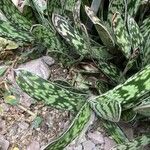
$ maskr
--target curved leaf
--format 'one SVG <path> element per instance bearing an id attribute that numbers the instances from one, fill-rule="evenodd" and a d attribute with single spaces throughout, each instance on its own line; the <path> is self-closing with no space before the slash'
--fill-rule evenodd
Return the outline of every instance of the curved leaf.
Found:
<path id="1" fill-rule="evenodd" d="M 114 34 L 116 38 L 117 45 L 121 48 L 122 52 L 126 58 L 129 58 L 131 54 L 131 42 L 126 26 L 122 18 L 120 13 L 118 11 L 116 14 L 115 12 L 115 16 L 114 14 L 112 25 L 113 23 L 113 28 Z"/>
<path id="2" fill-rule="evenodd" d="M 30 72 L 23 70 L 16 70 L 17 74 L 16 81 L 18 85 L 19 85 L 21 89 L 32 97 L 38 100 L 43 100 L 45 103 L 46 104 L 56 108 L 61 109 L 70 110 L 75 112 L 84 104 L 86 99 L 85 95 L 81 95 L 76 93 L 74 93 L 61 87 L 56 84 L 43 79 L 38 76 L 33 74 Z"/>
<path id="3" fill-rule="evenodd" d="M 71 124 L 67 130 L 67 131 L 62 134 L 59 138 L 47 145 L 45 149 L 43 150 L 61 150 L 65 148 L 68 144 L 78 136 L 83 129 L 86 124 L 90 119 L 92 113 L 90 108 L 88 104 L 86 102 L 79 111 L 75 118 L 72 122 Z"/>
<path id="4" fill-rule="evenodd" d="M 122 144 L 120 144 L 110 149 L 113 150 L 141 150 L 142 147 L 148 145 L 150 142 L 150 136 L 148 135 L 149 136 L 144 135 L 140 137 L 138 137 L 138 138 L 133 140 L 129 142 L 126 142 Z"/>
<path id="5" fill-rule="evenodd" d="M 31 24 L 26 18 L 22 16 L 20 12 L 15 6 L 11 0 L 0 0 L 0 9 L 2 12 L 10 22 L 16 26 L 18 27 L 16 28 L 27 30 L 28 32 L 29 28 L 30 30 Z"/>
<path id="6" fill-rule="evenodd" d="M 20 43 L 31 43 L 33 40 L 33 38 L 31 34 L 27 32 L 22 30 L 23 29 L 17 29 L 13 27 L 10 23 L 0 20 L 0 37 L 1 37 L 14 41 L 19 44 Z"/>
<path id="7" fill-rule="evenodd" d="M 101 117 L 107 120 L 113 121 L 115 122 L 119 121 L 121 113 L 121 109 L 120 106 L 121 104 L 123 109 L 127 109 L 132 107 L 136 105 L 140 102 L 141 98 L 142 97 L 148 93 L 150 93 L 150 70 L 150 65 L 147 65 L 143 70 L 137 73 L 133 76 L 129 78 L 126 82 L 117 86 L 113 89 L 95 98 L 89 100 L 89 102 L 94 111 Z"/>
<path id="8" fill-rule="evenodd" d="M 94 13 L 88 6 L 85 6 L 85 10 L 88 16 L 91 20 L 95 26 L 100 37 L 104 45 L 106 45 L 108 47 L 113 47 L 115 44 L 112 36 L 106 27 Z"/>
<path id="9" fill-rule="evenodd" d="M 103 126 L 107 129 L 106 133 L 107 131 L 113 139 L 114 139 L 117 144 L 120 144 L 126 142 L 124 141 L 128 142 L 129 142 L 129 141 L 126 135 L 122 130 L 118 124 L 113 122 L 107 121 L 103 121 Z"/>
<path id="10" fill-rule="evenodd" d="M 74 46 L 74 49 L 75 47 L 77 53 L 81 55 L 84 55 L 88 53 L 88 49 L 86 45 L 87 44 L 84 39 L 83 37 L 82 39 L 82 37 L 77 30 L 74 29 L 65 18 L 59 15 L 55 14 L 53 14 L 52 20 L 55 27 L 58 32 L 70 45 Z"/>

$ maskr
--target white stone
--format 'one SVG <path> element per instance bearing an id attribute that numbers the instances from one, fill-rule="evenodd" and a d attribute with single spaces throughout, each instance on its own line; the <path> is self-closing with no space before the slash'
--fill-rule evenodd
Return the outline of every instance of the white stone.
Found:
<path id="1" fill-rule="evenodd" d="M 95 149 L 95 145 L 92 141 L 88 140 L 82 143 L 83 147 L 83 150 L 91 150 Z"/>
<path id="2" fill-rule="evenodd" d="M 94 143 L 97 144 L 103 144 L 104 142 L 104 138 L 102 134 L 100 132 L 96 131 L 95 132 L 91 133 L 93 132 L 90 132 L 87 134 L 89 139 Z"/>
<path id="3" fill-rule="evenodd" d="M 27 146 L 27 150 L 40 150 L 40 146 L 39 142 L 35 141 L 32 141 L 28 147 Z"/>
<path id="4" fill-rule="evenodd" d="M 33 60 L 30 61 L 26 63 L 22 64 L 17 68 L 19 69 L 23 69 L 33 73 L 45 79 L 48 79 L 50 75 L 50 71 L 49 66 L 52 66 L 50 65 L 54 64 L 54 59 L 48 56 L 43 56 L 43 57 Z"/>
<path id="5" fill-rule="evenodd" d="M 104 146 L 104 150 L 109 150 L 114 146 L 117 144 L 114 142 L 115 141 L 107 137 L 104 138 L 105 143 Z"/>

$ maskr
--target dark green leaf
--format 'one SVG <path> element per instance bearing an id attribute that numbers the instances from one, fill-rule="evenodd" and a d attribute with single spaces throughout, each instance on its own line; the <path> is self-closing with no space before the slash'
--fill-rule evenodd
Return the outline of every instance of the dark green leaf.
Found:
<path id="1" fill-rule="evenodd" d="M 21 87 L 21 89 L 32 97 L 38 100 L 43 100 L 45 103 L 46 104 L 59 109 L 71 110 L 76 112 L 82 106 L 85 101 L 85 97 L 86 98 L 84 95 L 80 95 L 76 93 L 74 93 L 61 87 L 56 84 L 43 79 L 38 76 L 31 73 L 27 71 L 23 70 L 17 70 L 17 74 L 16 80 L 17 84 Z"/>
<path id="2" fill-rule="evenodd" d="M 131 40 L 128 33 L 126 26 L 122 18 L 120 13 L 119 12 L 115 13 L 115 14 L 113 18 L 113 23 L 112 21 L 113 26 L 114 34 L 116 38 L 117 45 L 121 48 L 122 52 L 125 56 L 127 58 L 129 58 L 131 53 Z"/>
<path id="3" fill-rule="evenodd" d="M 78 136 L 83 129 L 87 122 L 90 120 L 91 114 L 92 113 L 90 108 L 88 104 L 86 103 L 85 103 L 80 110 L 73 121 L 72 122 L 70 126 L 67 130 L 67 131 L 63 133 L 60 137 L 51 143 L 46 146 L 45 150 L 62 150 L 73 140 Z"/>
<path id="4" fill-rule="evenodd" d="M 33 38 L 30 33 L 27 32 L 21 29 L 17 29 L 13 27 L 10 23 L 0 20 L 0 37 L 4 37 L 5 38 L 16 42 L 17 43 L 31 43 L 33 40 Z"/>
<path id="5" fill-rule="evenodd" d="M 142 136 L 137 138 L 129 142 L 126 142 L 122 144 L 120 144 L 112 148 L 111 150 L 141 150 L 143 146 L 145 146 L 150 143 L 150 136 L 148 135 L 149 136 L 144 135 Z"/>
<path id="6" fill-rule="evenodd" d="M 18 27 L 16 28 L 27 30 L 28 32 L 29 28 L 30 30 L 31 24 L 26 18 L 22 16 L 20 12 L 15 6 L 11 0 L 0 0 L 0 9 L 2 12 L 10 22 L 16 26 Z"/>
<path id="7" fill-rule="evenodd" d="M 120 144 L 126 141 L 127 143 L 129 141 L 127 137 L 118 124 L 113 122 L 107 121 L 103 121 L 103 125 L 107 130 L 107 131 L 113 139 L 114 139 L 117 144 Z"/>

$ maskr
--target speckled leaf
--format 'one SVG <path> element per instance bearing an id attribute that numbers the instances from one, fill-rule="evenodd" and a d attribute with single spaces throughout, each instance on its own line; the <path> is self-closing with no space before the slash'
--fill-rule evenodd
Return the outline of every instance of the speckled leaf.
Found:
<path id="1" fill-rule="evenodd" d="M 150 63 L 150 41 L 149 43 L 150 39 L 150 18 L 148 18 L 144 20 L 142 26 L 141 24 L 140 29 L 145 41 L 144 42 L 144 51 L 143 49 L 144 55 L 144 65 L 146 65 Z"/>
<path id="2" fill-rule="evenodd" d="M 121 70 L 111 63 L 101 62 L 103 61 L 99 62 L 98 67 L 103 73 L 115 83 L 120 83 L 126 80 L 124 78 L 123 75 L 121 78 L 122 73 Z"/>
<path id="3" fill-rule="evenodd" d="M 129 58 L 131 53 L 131 40 L 129 36 L 128 32 L 126 28 L 126 26 L 123 20 L 122 19 L 121 15 L 118 11 L 117 14 L 116 12 L 113 18 L 113 26 L 114 34 L 116 38 L 117 45 L 121 48 L 122 52 L 125 56 L 127 58 Z"/>
<path id="4" fill-rule="evenodd" d="M 38 76 L 31 73 L 27 71 L 23 70 L 17 70 L 17 75 L 16 80 L 17 84 L 21 87 L 21 89 L 32 97 L 38 100 L 42 100 L 44 101 L 46 105 L 51 105 L 49 106 L 55 107 L 59 109 L 62 109 L 76 111 L 82 106 L 85 101 L 85 97 L 84 95 L 80 95 L 76 93 L 74 93 L 61 87 L 56 84 L 43 79 Z"/>
<path id="5" fill-rule="evenodd" d="M 127 22 L 129 34 L 132 42 L 132 46 L 133 50 L 138 49 L 140 49 L 141 53 L 143 52 L 143 45 L 144 39 L 139 27 L 136 22 L 132 17 L 128 16 Z"/>
<path id="6" fill-rule="evenodd" d="M 142 0 L 128 0 L 127 3 L 128 1 L 127 6 L 127 10 L 129 15 L 133 17 L 135 17 L 136 14 L 138 10 L 140 5 L 142 4 Z"/>
<path id="7" fill-rule="evenodd" d="M 63 17 L 59 15 L 55 14 L 53 14 L 52 20 L 55 27 L 58 32 L 70 45 L 74 46 L 75 50 L 76 48 L 77 53 L 81 54 L 79 55 L 84 55 L 88 53 L 88 50 L 86 49 L 88 49 L 86 45 L 87 44 L 84 39 L 83 37 L 82 39 L 82 35 L 80 35 L 78 31 L 71 26 L 67 20 Z"/>
<path id="8" fill-rule="evenodd" d="M 149 97 L 146 98 L 141 104 L 134 108 L 134 111 L 145 116 L 150 117 L 150 94 Z"/>
<path id="9" fill-rule="evenodd" d="M 0 9 L 4 15 L 5 15 L 8 20 L 16 26 L 18 27 L 16 28 L 27 30 L 28 32 L 29 28 L 30 30 L 31 24 L 26 18 L 22 16 L 20 12 L 15 6 L 11 0 L 0 0 Z"/>
<path id="10" fill-rule="evenodd" d="M 51 30 L 44 26 L 39 24 L 40 25 L 33 26 L 31 31 L 35 38 L 46 47 L 50 49 L 51 50 L 61 50 L 59 51 L 63 50 L 62 46 L 63 47 L 62 43 L 57 37 L 55 33 Z"/>
<path id="11" fill-rule="evenodd" d="M 12 25 L 7 22 L 0 20 L 0 37 L 6 38 L 6 39 L 14 41 L 17 43 L 31 43 L 33 40 L 33 38 L 30 33 L 26 32 L 21 29 L 17 29 L 12 26 Z"/>
<path id="12" fill-rule="evenodd" d="M 110 59 L 114 57 L 107 51 L 107 47 L 103 46 L 92 46 L 90 53 L 90 56 L 93 58 L 100 60 L 104 60 L 105 61 Z"/>
<path id="13" fill-rule="evenodd" d="M 81 4 L 81 0 L 78 0 L 75 4 L 73 11 L 74 24 L 75 23 L 77 25 L 81 23 L 80 18 L 80 12 Z"/>
<path id="14" fill-rule="evenodd" d="M 46 47 L 48 48 L 48 53 L 52 55 L 56 58 L 61 62 L 64 64 L 69 63 L 70 63 L 72 59 L 72 63 L 73 62 L 75 61 L 73 57 L 77 58 L 76 57 L 76 55 L 75 50 L 71 49 L 71 48 L 69 49 L 59 38 L 55 33 L 44 26 L 40 25 L 37 25 L 32 28 L 32 34 L 34 35 L 35 39 L 41 43 Z"/>
<path id="15" fill-rule="evenodd" d="M 117 144 L 120 144 L 126 141 L 126 142 L 130 142 L 129 141 L 126 135 L 117 123 L 112 122 L 108 121 L 103 121 L 103 125 L 106 129 L 108 133 L 109 135 L 110 133 L 110 136 L 114 139 Z"/>
<path id="16" fill-rule="evenodd" d="M 120 103 L 123 109 L 125 109 L 130 108 L 137 105 L 142 99 L 140 98 L 142 97 L 148 93 L 150 93 L 150 70 L 150 65 L 144 67 L 144 69 L 128 79 L 126 82 L 117 86 L 113 89 L 97 97 L 89 100 L 90 104 L 94 111 L 101 117 L 107 120 L 114 121 L 119 121 L 121 113 Z"/>
<path id="17" fill-rule="evenodd" d="M 91 20 L 95 26 L 100 37 L 104 45 L 106 45 L 108 47 L 113 47 L 115 43 L 114 42 L 112 35 L 111 36 L 110 31 L 106 28 L 106 24 L 105 26 L 101 21 L 94 13 L 88 6 L 85 6 L 85 10 L 88 16 Z"/>
<path id="18" fill-rule="evenodd" d="M 149 144 L 150 142 L 150 137 L 148 134 L 147 136 L 145 135 L 142 136 L 137 138 L 129 142 L 126 142 L 122 144 L 120 144 L 110 149 L 113 150 L 141 150 L 143 146 L 145 146 Z"/>
<path id="19" fill-rule="evenodd" d="M 126 16 L 127 10 L 126 11 L 127 7 L 127 3 L 126 0 L 111 0 L 109 4 L 108 13 L 108 22 L 110 26 L 112 26 L 112 22 L 114 14 L 117 12 L 120 12 L 118 13 L 123 14 L 121 15 L 125 17 L 125 18 L 122 19 L 125 19 L 126 17 Z"/>
<path id="20" fill-rule="evenodd" d="M 122 109 L 121 111 L 121 106 L 119 101 L 116 101 L 112 99 L 113 100 L 109 100 L 112 98 L 110 97 L 108 101 L 106 101 L 102 99 L 101 102 L 99 102 L 92 100 L 89 101 L 91 107 L 97 115 L 106 120 L 108 120 L 114 122 L 118 122 L 120 119 L 121 113 Z"/>
<path id="21" fill-rule="evenodd" d="M 90 107 L 89 109 L 89 105 L 86 103 L 85 103 L 80 110 L 73 121 L 72 122 L 70 126 L 65 133 L 64 133 L 57 139 L 51 143 L 46 146 L 45 150 L 62 150 L 73 140 L 78 136 L 83 129 L 86 124 L 90 119 L 92 113 Z"/>

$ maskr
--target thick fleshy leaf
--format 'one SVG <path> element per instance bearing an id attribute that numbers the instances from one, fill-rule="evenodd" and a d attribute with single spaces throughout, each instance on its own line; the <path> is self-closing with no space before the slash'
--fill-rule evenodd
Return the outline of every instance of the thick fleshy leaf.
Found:
<path id="1" fill-rule="evenodd" d="M 127 22 L 129 34 L 132 41 L 132 46 L 133 50 L 138 49 L 140 49 L 141 53 L 143 53 L 143 45 L 144 39 L 139 27 L 136 22 L 132 17 L 128 16 Z"/>
<path id="2" fill-rule="evenodd" d="M 145 146 L 149 144 L 150 142 L 150 137 L 148 134 L 147 136 L 145 135 L 142 136 L 137 138 L 129 142 L 126 142 L 122 144 L 120 144 L 110 149 L 113 150 L 141 150 L 143 146 Z"/>
<path id="3" fill-rule="evenodd" d="M 114 122 L 118 122 L 120 120 L 121 112 L 121 106 L 119 101 L 115 101 L 115 100 L 110 101 L 110 98 L 109 101 L 106 102 L 105 99 L 103 102 L 103 100 L 100 102 L 99 103 L 96 101 L 91 100 L 89 101 L 90 105 L 96 114 L 102 118 L 106 120 L 108 120 Z"/>
<path id="4" fill-rule="evenodd" d="M 129 78 L 126 82 L 117 86 L 113 89 L 95 98 L 91 98 L 89 101 L 90 104 L 94 111 L 101 117 L 107 120 L 114 121 L 119 121 L 121 113 L 121 111 L 120 104 L 121 104 L 123 109 L 131 108 L 131 107 L 135 106 L 142 100 L 141 97 L 142 97 L 148 93 L 150 93 L 150 70 L 150 65 L 147 65 L 143 70 L 137 73 L 133 76 Z"/>
<path id="5" fill-rule="evenodd" d="M 80 18 L 80 12 L 81 4 L 81 0 L 78 0 L 75 4 L 73 12 L 74 23 L 77 25 L 81 23 Z"/>
<path id="6" fill-rule="evenodd" d="M 87 46 L 87 44 L 82 36 L 83 35 L 80 35 L 78 31 L 71 26 L 67 20 L 63 17 L 59 15 L 55 14 L 53 14 L 52 20 L 55 27 L 58 32 L 70 45 L 74 46 L 75 50 L 76 48 L 77 53 L 81 54 L 79 55 L 84 55 L 88 53 Z"/>
<path id="7" fill-rule="evenodd" d="M 23 29 L 17 29 L 12 26 L 12 25 L 7 22 L 0 20 L 0 37 L 6 38 L 6 39 L 14 41 L 17 43 L 31 43 L 33 40 L 33 38 L 30 33 L 27 32 L 22 30 Z"/>
<path id="8" fill-rule="evenodd" d="M 70 126 L 67 130 L 67 131 L 63 133 L 60 137 L 46 146 L 45 150 L 61 150 L 65 148 L 68 144 L 78 136 L 83 129 L 84 127 L 90 119 L 92 112 L 88 104 L 86 103 L 85 103 L 77 114 L 75 118 L 72 122 Z"/>
<path id="9" fill-rule="evenodd" d="M 18 27 L 16 28 L 27 30 L 28 32 L 29 28 L 30 30 L 31 24 L 26 18 L 22 16 L 20 12 L 15 6 L 11 0 L 0 0 L 0 9 L 4 15 L 5 15 L 8 20 L 16 26 Z"/>
<path id="10" fill-rule="evenodd" d="M 120 49 L 121 47 L 122 53 L 126 56 L 124 57 L 129 58 L 131 53 L 131 40 L 128 33 L 125 23 L 122 18 L 120 13 L 119 12 L 115 13 L 115 14 L 113 18 L 113 23 L 112 21 L 113 26 L 114 34 L 116 38 L 117 45 L 118 45 Z"/>
<path id="11" fill-rule="evenodd" d="M 108 133 L 109 135 L 110 133 L 110 136 L 114 139 L 117 144 L 120 144 L 126 142 L 124 141 L 128 142 L 129 142 L 129 141 L 126 135 L 122 130 L 118 124 L 113 122 L 107 121 L 103 121 L 103 125 L 106 129 Z"/>
<path id="12" fill-rule="evenodd" d="M 121 70 L 111 63 L 101 62 L 99 62 L 98 66 L 101 71 L 109 78 L 114 82 L 116 83 L 120 83 L 125 81 L 124 76 L 123 78 Z"/>
<path id="13" fill-rule="evenodd" d="M 134 111 L 145 116 L 150 117 L 150 94 L 149 97 L 146 98 L 141 104 L 134 108 Z"/>
<path id="14" fill-rule="evenodd" d="M 111 36 L 110 32 L 102 22 L 94 13 L 88 6 L 85 6 L 85 10 L 88 16 L 91 20 L 95 26 L 100 37 L 104 45 L 106 45 L 108 47 L 113 47 L 115 45 L 112 35 Z"/>
<path id="15" fill-rule="evenodd" d="M 150 41 L 149 43 L 150 39 L 150 18 L 148 18 L 144 20 L 142 26 L 141 24 L 140 29 L 144 38 L 145 42 L 144 43 L 144 51 L 143 49 L 144 55 L 144 65 L 146 65 L 150 63 Z"/>
<path id="16" fill-rule="evenodd" d="M 43 79 L 38 76 L 31 73 L 27 71 L 23 70 L 18 70 L 16 71 L 18 75 L 17 74 L 16 80 L 17 84 L 21 87 L 21 89 L 32 97 L 38 100 L 42 100 L 46 103 L 45 104 L 61 109 L 76 111 L 85 103 L 85 95 L 81 95 L 76 93 L 74 93 L 61 87 L 56 84 Z"/>
<path id="17" fill-rule="evenodd" d="M 135 17 L 136 14 L 138 10 L 140 5 L 142 4 L 142 0 L 128 0 L 127 3 L 127 10 L 129 15 L 133 17 Z"/>
<path id="18" fill-rule="evenodd" d="M 122 19 L 125 19 L 127 14 L 127 4 L 126 0 L 111 0 L 109 4 L 108 13 L 108 22 L 111 27 L 112 25 L 113 17 L 116 12 L 120 12 L 118 13 L 123 14 L 121 15 L 125 18 Z"/>

